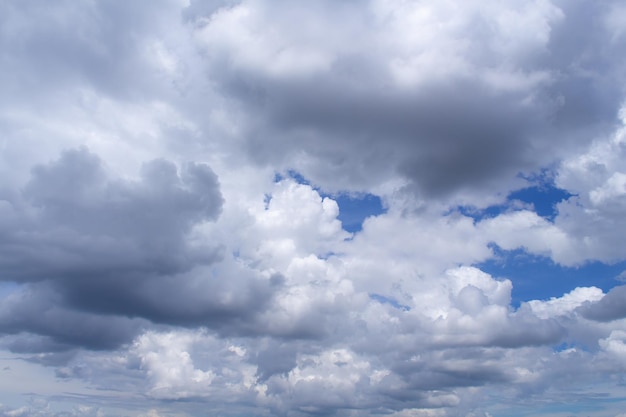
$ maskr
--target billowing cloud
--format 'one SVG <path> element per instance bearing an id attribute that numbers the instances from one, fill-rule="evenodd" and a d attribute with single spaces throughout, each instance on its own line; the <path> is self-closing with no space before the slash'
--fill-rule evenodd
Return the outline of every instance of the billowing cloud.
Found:
<path id="1" fill-rule="evenodd" d="M 6 222 L 1 242 L 3 279 L 28 284 L 8 298 L 4 306 L 2 327 L 9 332 L 27 331 L 52 337 L 58 341 L 93 347 L 115 346 L 131 340 L 141 326 L 126 317 L 143 318 L 162 323 L 203 324 L 226 322 L 261 304 L 271 295 L 269 280 L 261 279 L 252 272 L 232 266 L 235 277 L 228 279 L 212 279 L 211 266 L 223 258 L 221 244 L 194 236 L 194 227 L 217 219 L 221 211 L 222 200 L 216 175 L 206 164 L 185 164 L 180 173 L 174 164 L 165 160 L 156 160 L 145 164 L 137 180 L 109 177 L 102 161 L 85 149 L 66 151 L 58 160 L 33 168 L 31 180 L 17 193 L 5 201 Z"/>
<path id="2" fill-rule="evenodd" d="M 198 16 L 196 38 L 213 63 L 211 74 L 252 118 L 248 144 L 258 160 L 297 167 L 319 183 L 331 188 L 374 186 L 398 174 L 427 196 L 440 196 L 468 188 L 498 190 L 503 177 L 509 178 L 521 171 L 530 171 L 564 156 L 614 123 L 622 94 L 612 86 L 619 82 L 619 63 L 609 59 L 596 45 L 609 35 L 609 28 L 597 23 L 596 32 L 575 48 L 568 43 L 585 15 L 601 15 L 607 11 L 588 3 L 553 4 L 541 1 L 515 6 L 498 2 L 477 2 L 428 4 L 416 2 L 396 4 L 382 2 L 330 4 L 326 2 L 304 9 L 296 5 L 258 1 L 246 2 L 213 12 L 210 16 Z M 262 30 L 271 15 L 272 30 Z M 621 49 L 623 44 L 616 38 L 611 47 Z M 284 150 L 278 154 L 270 151 L 277 146 Z M 599 75 L 614 77 L 615 83 Z"/>
<path id="3" fill-rule="evenodd" d="M 177 415 L 330 416 L 480 416 L 529 414 L 556 416 L 552 404 L 568 404 L 567 413 L 602 417 L 620 415 L 626 339 L 625 287 L 589 276 L 566 289 L 520 299 L 516 289 L 536 280 L 530 271 L 521 279 L 487 272 L 483 265 L 511 253 L 528 253 L 536 263 L 551 262 L 552 267 L 586 268 L 590 262 L 622 271 L 626 183 L 624 135 L 624 8 L 617 2 L 535 0 L 520 4 L 508 1 L 321 1 L 314 4 L 259 0 L 161 0 L 149 4 L 97 1 L 86 3 L 38 1 L 0 5 L 0 300 L 0 359 L 9 378 L 0 378 L 0 416 L 128 416 L 161 417 Z M 383 204 L 353 233 L 341 224 L 342 199 L 374 196 Z M 514 192 L 532 185 L 560 191 L 551 216 L 541 215 L 531 201 L 514 201 Z M 31 404 L 14 398 L 32 392 Z"/>

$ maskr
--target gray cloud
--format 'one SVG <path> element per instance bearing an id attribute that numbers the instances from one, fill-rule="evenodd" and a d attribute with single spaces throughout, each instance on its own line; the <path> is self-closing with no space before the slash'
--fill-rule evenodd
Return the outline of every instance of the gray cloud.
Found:
<path id="1" fill-rule="evenodd" d="M 98 2 L 78 5 L 65 1 L 52 5 L 44 0 L 25 3 L 4 4 L 0 6 L 3 31 L 0 39 L 3 66 L 7 69 L 0 78 L 5 86 L 19 86 L 22 92 L 14 96 L 36 102 L 40 99 L 45 104 L 47 94 L 58 92 L 58 88 L 74 89 L 78 86 L 96 89 L 109 95 L 133 99 L 137 91 L 154 96 L 165 91 L 158 87 L 159 74 L 151 68 L 150 60 L 145 59 L 145 51 L 155 39 L 150 38 L 155 25 L 164 28 L 167 24 L 167 14 L 160 13 L 163 9 L 173 6 L 173 2 L 164 0 L 148 11 L 139 4 L 124 4 L 116 2 Z M 22 65 L 29 66 L 35 70 L 23 71 Z M 45 67 L 45 74 L 33 75 Z"/>
<path id="2" fill-rule="evenodd" d="M 257 365 L 257 374 L 262 380 L 266 380 L 273 375 L 278 374 L 286 374 L 290 371 L 295 368 L 297 353 L 307 347 L 300 344 L 277 340 L 270 340 L 266 345 L 256 350 L 251 361 Z"/>
<path id="3" fill-rule="evenodd" d="M 507 324 L 505 328 L 495 330 L 491 336 L 492 338 L 491 342 L 493 346 L 512 348 L 518 348 L 526 346 L 541 346 L 558 344 L 567 334 L 567 328 L 554 319 L 543 320 L 538 318 L 523 306 L 511 317 L 511 321 Z"/>
<path id="4" fill-rule="evenodd" d="M 286 165 L 304 151 L 311 164 L 304 167 L 306 175 L 328 188 L 372 185 L 397 173 L 410 180 L 415 189 L 427 196 L 446 196 L 463 189 L 497 189 L 502 186 L 502 178 L 511 178 L 519 172 L 530 172 L 557 160 L 614 125 L 622 96 L 620 63 L 611 58 L 625 49 L 622 41 L 607 44 L 608 30 L 601 23 L 607 7 L 583 2 L 565 2 L 538 8 L 537 15 L 527 15 L 529 30 L 538 32 L 535 39 L 500 26 L 499 8 L 477 11 L 468 5 L 468 15 L 460 16 L 449 31 L 430 28 L 421 29 L 434 39 L 427 52 L 422 43 L 385 38 L 384 29 L 399 30 L 385 21 L 377 32 L 365 32 L 368 23 L 376 22 L 378 10 L 369 10 L 361 4 L 345 3 L 339 8 L 325 4 L 306 11 L 294 6 L 258 2 L 240 5 L 247 13 L 245 22 L 253 30 L 271 16 L 275 34 L 259 39 L 257 52 L 247 49 L 246 29 L 227 30 L 230 8 L 214 14 L 203 28 L 209 54 L 213 57 L 211 73 L 230 97 L 236 97 L 246 112 L 253 114 L 248 142 L 253 157 L 265 163 Z M 408 75 L 428 82 L 399 84 L 392 70 L 398 62 L 406 62 Z M 411 62 L 432 51 L 439 67 L 412 67 Z M 323 18 L 324 27 L 294 26 L 294 19 L 316 21 Z M 593 22 L 592 36 L 576 37 L 582 22 Z M 392 14 L 389 19 L 412 35 L 402 18 Z M 287 61 L 292 53 L 303 60 L 302 65 Z M 521 16 L 529 10 L 516 10 Z M 433 5 L 434 13 L 442 11 Z M 223 32 L 224 42 L 217 38 Z M 492 37 L 502 35 L 500 42 Z"/>
<path id="5" fill-rule="evenodd" d="M 612 289 L 602 298 L 598 301 L 594 302 L 588 302 L 578 308 L 583 316 L 590 319 L 604 322 L 626 318 L 626 286 L 619 286 Z"/>
<path id="6" fill-rule="evenodd" d="M 95 275 L 113 275 L 120 271 L 157 275 L 184 271 L 194 264 L 211 263 L 218 258 L 218 252 L 210 247 L 193 248 L 183 240 L 195 223 L 213 220 L 220 214 L 222 201 L 216 176 L 206 165 L 188 164 L 179 177 L 175 165 L 164 160 L 157 160 L 144 165 L 140 181 L 109 180 L 98 157 L 82 149 L 65 152 L 59 160 L 33 169 L 32 180 L 24 187 L 23 198 L 8 200 L 14 212 L 15 224 L 8 226 L 2 243 L 3 253 L 0 263 L 4 271 L 3 278 L 15 281 L 33 281 L 62 278 L 69 279 Z"/>
<path id="7" fill-rule="evenodd" d="M 22 197 L 15 195 L 8 201 L 13 209 L 14 222 L 5 225 L 5 232 L 1 241 L 0 269 L 4 280 L 32 283 L 23 291 L 17 294 L 3 307 L 0 328 L 7 333 L 29 332 L 50 338 L 50 349 L 59 344 L 69 346 L 78 345 L 90 348 L 112 348 L 130 341 L 147 324 L 132 317 L 143 318 L 160 323 L 220 327 L 241 319 L 264 304 L 271 295 L 271 283 L 256 276 L 253 271 L 233 270 L 231 277 L 212 278 L 210 266 L 223 260 L 223 254 L 219 244 L 193 242 L 188 238 L 194 226 L 217 219 L 221 211 L 222 200 L 216 176 L 207 165 L 190 163 L 184 166 L 180 173 L 174 164 L 165 160 L 155 160 L 144 165 L 139 180 L 110 179 L 100 158 L 85 149 L 65 151 L 58 160 L 33 168 L 31 179 L 23 190 Z"/>
<path id="8" fill-rule="evenodd" d="M 123 317 L 110 317 L 82 312 L 74 311 L 65 307 L 63 301 L 50 292 L 37 286 L 11 297 L 5 301 L 0 312 L 0 331 L 6 334 L 17 334 L 24 333 L 42 336 L 33 338 L 29 336 L 15 340 L 7 346 L 16 351 L 27 353 L 34 352 L 51 352 L 70 349 L 76 346 L 80 346 L 91 349 L 114 349 L 122 344 L 131 342 L 135 335 L 147 325 L 145 321 Z"/>
<path id="9" fill-rule="evenodd" d="M 322 86 L 312 82 L 306 90 L 299 86 L 287 96 L 279 93 L 267 99 L 273 105 L 269 120 L 275 120 L 277 125 L 270 128 L 288 132 L 284 145 L 289 149 L 307 149 L 313 157 L 328 161 L 333 174 L 375 176 L 389 169 L 389 161 L 395 162 L 390 168 L 412 180 L 417 189 L 430 196 L 445 195 L 467 184 L 478 186 L 487 184 L 502 171 L 508 176 L 516 175 L 516 171 L 531 166 L 530 156 L 535 150 L 524 138 L 524 125 L 532 115 L 516 103 L 519 97 L 503 98 L 494 102 L 483 89 L 461 80 L 451 86 L 431 87 L 426 91 L 415 92 L 393 91 L 351 91 L 345 88 L 338 94 L 340 81 L 322 80 Z M 313 137 L 300 134 L 301 130 L 319 132 Z M 263 143 L 253 144 L 255 149 L 263 147 Z M 354 154 L 353 146 L 363 150 Z"/>

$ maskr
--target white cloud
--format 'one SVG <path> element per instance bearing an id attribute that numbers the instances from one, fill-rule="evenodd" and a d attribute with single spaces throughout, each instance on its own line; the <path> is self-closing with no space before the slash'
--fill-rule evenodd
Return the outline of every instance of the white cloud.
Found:
<path id="1" fill-rule="evenodd" d="M 215 376 L 210 370 L 205 371 L 195 368 L 194 364 L 188 351 L 189 345 L 193 342 L 194 336 L 177 333 L 162 334 L 148 333 L 139 337 L 134 346 L 134 350 L 140 358 L 142 367 L 146 372 L 148 377 L 151 382 L 150 395 L 160 398 L 180 399 L 196 395 L 198 391 L 203 392 L 208 391 Z"/>
<path id="2" fill-rule="evenodd" d="M 597 139 L 586 152 L 564 161 L 558 171 L 557 184 L 578 196 L 558 205 L 559 214 L 555 220 L 555 225 L 568 234 L 570 240 L 574 242 L 572 250 L 566 256 L 578 263 L 588 259 L 596 259 L 608 262 L 612 262 L 623 259 L 624 254 L 618 244 L 621 234 L 625 230 L 626 225 L 619 213 L 623 211 L 626 203 L 624 187 L 624 175 L 622 166 L 626 160 L 624 145 L 626 134 L 622 123 L 611 136 Z"/>
<path id="3" fill-rule="evenodd" d="M 574 310 L 582 305 L 586 302 L 592 302 L 599 301 L 605 294 L 599 288 L 593 287 L 583 288 L 579 287 L 559 298 L 553 297 L 549 300 L 545 301 L 534 300 L 527 302 L 534 314 L 542 318 L 556 317 L 571 314 Z"/>

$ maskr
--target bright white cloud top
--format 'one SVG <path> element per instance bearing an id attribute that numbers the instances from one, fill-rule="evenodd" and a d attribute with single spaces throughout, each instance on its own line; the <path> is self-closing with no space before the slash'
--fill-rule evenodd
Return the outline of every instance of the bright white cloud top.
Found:
<path id="1" fill-rule="evenodd" d="M 626 407 L 626 108 L 626 8 L 620 1 L 441 1 L 393 0 L 293 2 L 280 0 L 30 1 L 0 1 L 0 417 L 105 416 L 377 416 L 404 417 L 571 416 L 618 417 Z"/>

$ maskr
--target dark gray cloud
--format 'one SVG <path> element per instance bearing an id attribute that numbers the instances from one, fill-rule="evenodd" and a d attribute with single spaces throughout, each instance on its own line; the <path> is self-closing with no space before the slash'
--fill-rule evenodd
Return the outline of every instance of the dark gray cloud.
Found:
<path id="1" fill-rule="evenodd" d="M 612 289 L 601 299 L 595 302 L 588 302 L 579 308 L 579 310 L 584 317 L 593 320 L 605 322 L 626 318 L 626 286 L 619 286 Z"/>
<path id="2" fill-rule="evenodd" d="M 262 83 L 268 91 L 269 112 L 268 119 L 276 123 L 267 129 L 278 129 L 285 142 L 280 144 L 294 153 L 304 148 L 315 158 L 326 161 L 331 176 L 318 179 L 325 183 L 330 177 L 348 175 L 352 181 L 370 182 L 369 177 L 391 170 L 412 180 L 417 190 L 431 196 L 442 196 L 470 184 L 475 187 L 486 186 L 502 172 L 508 177 L 513 176 L 520 170 L 532 167 L 534 163 L 531 156 L 537 150 L 525 137 L 532 125 L 524 126 L 533 116 L 530 109 L 525 109 L 516 102 L 521 98 L 514 95 L 493 100 L 490 92 L 467 81 L 459 80 L 452 86 L 429 87 L 428 91 L 410 92 L 399 89 L 388 91 L 373 89 L 366 91 L 343 86 L 342 80 L 316 80 L 304 86 L 276 86 L 271 83 Z M 263 156 L 262 148 L 268 149 L 264 138 L 254 136 L 251 145 L 257 156 Z M 316 179 L 323 174 L 314 172 Z"/>
<path id="3" fill-rule="evenodd" d="M 108 179 L 100 158 L 84 149 L 66 151 L 58 160 L 32 169 L 32 178 L 24 188 L 22 195 L 7 200 L 14 212 L 15 223 L 8 225 L 0 245 L 3 249 L 0 264 L 4 272 L 2 279 L 16 281 L 33 281 L 53 279 L 82 279 L 86 277 L 114 275 L 121 271 L 128 273 L 160 275 L 185 271 L 195 264 L 208 264 L 219 258 L 219 251 L 215 246 L 192 247 L 184 240 L 194 224 L 216 219 L 220 212 L 222 201 L 216 175 L 205 165 L 192 163 L 185 166 L 180 177 L 174 164 L 163 159 L 144 164 L 139 181 Z"/>
<path id="4" fill-rule="evenodd" d="M 212 271 L 224 256 L 219 244 L 204 241 L 199 243 L 189 239 L 193 227 L 218 218 L 223 203 L 216 175 L 204 164 L 189 163 L 179 172 L 174 164 L 165 160 L 155 160 L 144 165 L 139 179 L 131 180 L 110 178 L 101 159 L 85 149 L 65 151 L 58 160 L 33 168 L 32 177 L 20 194 L 13 194 L 7 201 L 13 209 L 13 222 L 5 224 L 0 244 L 0 269 L 3 280 L 31 283 L 16 293 L 3 307 L 0 319 L 0 331 L 12 334 L 25 332 L 48 337 L 50 350 L 77 345 L 95 349 L 112 348 L 128 342 L 147 324 L 140 317 L 154 322 L 195 326 L 225 327 L 262 307 L 272 294 L 271 283 L 244 269 L 228 270 L 227 266 L 217 266 L 224 270 L 225 276 L 215 277 Z M 36 348 L 14 344 L 15 349 L 28 350 Z"/>
<path id="5" fill-rule="evenodd" d="M 429 28 L 420 29 L 433 38 L 428 50 L 441 48 L 439 66 L 410 67 L 411 59 L 419 60 L 425 51 L 420 43 L 400 40 L 385 45 L 384 32 L 365 33 L 364 27 L 373 21 L 385 27 L 385 23 L 377 22 L 376 12 L 356 3 L 345 3 L 336 12 L 335 5 L 320 5 L 305 12 L 291 3 L 278 7 L 262 1 L 244 5 L 251 31 L 271 14 L 276 38 L 268 35 L 258 41 L 259 52 L 247 50 L 246 29 L 232 33 L 219 26 L 221 14 L 206 23 L 208 52 L 213 59 L 211 74 L 228 96 L 236 99 L 251 116 L 248 143 L 252 156 L 263 163 L 288 165 L 304 151 L 309 165 L 301 167 L 309 178 L 329 188 L 372 185 L 399 173 L 411 182 L 413 188 L 427 196 L 446 196 L 460 190 L 495 190 L 519 172 L 530 172 L 558 160 L 614 126 L 623 93 L 621 64 L 612 58 L 625 50 L 621 39 L 606 43 L 611 34 L 604 24 L 608 6 L 579 1 L 557 3 L 559 9 L 547 7 L 528 17 L 528 30 L 538 32 L 534 38 L 502 28 L 498 8 L 477 11 L 468 6 L 467 17 L 451 32 Z M 425 78 L 428 83 L 398 84 L 391 69 L 399 62 L 406 62 L 411 77 Z M 288 19 L 319 19 L 324 15 L 324 27 L 298 26 Z M 302 49 L 303 68 L 288 60 L 291 49 Z M 448 48 L 458 47 L 458 55 L 448 55 Z M 420 37 L 405 27 L 407 37 Z M 398 25 L 409 22 L 392 15 Z M 589 30 L 585 36 L 580 35 L 581 26 Z M 223 43 L 218 37 L 222 30 L 226 39 Z"/>
<path id="6" fill-rule="evenodd" d="M 15 340 L 6 347 L 24 353 L 51 352 L 70 349 L 76 346 L 80 346 L 90 349 L 113 349 L 123 344 L 131 342 L 135 335 L 147 325 L 146 321 L 124 317 L 110 317 L 71 310 L 64 305 L 63 300 L 50 291 L 46 291 L 39 286 L 35 286 L 11 297 L 4 302 L 0 313 L 0 332 L 7 334 L 19 334 L 26 333 L 27 336 Z M 42 336 L 43 337 L 32 337 L 27 334 Z"/>

